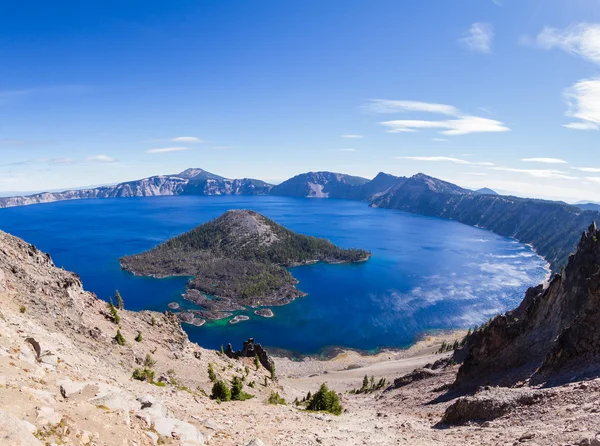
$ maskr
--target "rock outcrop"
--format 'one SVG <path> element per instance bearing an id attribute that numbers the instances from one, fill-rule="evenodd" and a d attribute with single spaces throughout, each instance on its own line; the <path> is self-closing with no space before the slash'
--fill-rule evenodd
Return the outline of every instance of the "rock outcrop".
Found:
<path id="1" fill-rule="evenodd" d="M 597 328 L 597 322 L 600 318 L 600 233 L 594 223 L 582 236 L 577 252 L 570 257 L 568 264 L 560 274 L 555 275 L 547 288 L 540 286 L 529 289 L 522 303 L 514 310 L 493 319 L 482 329 L 470 336 L 466 345 L 468 353 L 457 375 L 456 387 L 467 388 L 480 384 L 495 383 L 508 385 L 527 380 L 542 381 L 550 379 L 569 367 L 584 367 L 596 369 L 590 373 L 600 373 L 600 364 L 597 360 L 600 353 L 600 332 Z"/>
<path id="2" fill-rule="evenodd" d="M 253 358 L 258 357 L 259 361 L 264 368 L 270 371 L 275 364 L 261 344 L 255 342 L 253 338 L 251 338 L 243 343 L 243 350 L 233 351 L 231 343 L 228 345 L 225 351 L 226 356 L 233 359 L 246 358 Z"/>

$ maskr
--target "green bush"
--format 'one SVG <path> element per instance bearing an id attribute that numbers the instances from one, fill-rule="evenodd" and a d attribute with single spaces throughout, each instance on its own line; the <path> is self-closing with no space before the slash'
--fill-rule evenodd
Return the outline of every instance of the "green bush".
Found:
<path id="1" fill-rule="evenodd" d="M 261 364 L 260 363 L 258 355 L 255 355 L 254 362 L 255 367 L 258 372 L 259 369 Z"/>
<path id="2" fill-rule="evenodd" d="M 231 400 L 231 391 L 224 381 L 219 380 L 215 382 L 212 388 L 211 394 L 211 398 L 222 402 Z"/>
<path id="3" fill-rule="evenodd" d="M 254 397 L 243 391 L 243 383 L 241 379 L 237 377 L 234 377 L 231 389 L 231 400 L 243 401 Z"/>
<path id="4" fill-rule="evenodd" d="M 142 340 L 142 333 L 140 332 L 137 333 L 139 334 L 135 337 L 135 341 L 138 342 L 142 342 L 143 338 Z"/>
<path id="5" fill-rule="evenodd" d="M 319 390 L 310 400 L 307 406 L 307 410 L 314 411 L 325 411 L 336 415 L 340 415 L 343 409 L 339 400 L 337 393 L 329 390 L 326 384 L 322 384 Z"/>
<path id="6" fill-rule="evenodd" d="M 117 333 L 114 339 L 116 340 L 117 344 L 120 344 L 118 345 L 122 346 L 126 344 L 126 340 L 125 339 L 121 333 L 120 330 L 117 330 Z"/>
<path id="7" fill-rule="evenodd" d="M 22 305 L 19 310 L 22 314 L 26 312 L 26 307 L 23 305 Z"/>
<path id="8" fill-rule="evenodd" d="M 118 325 L 120 322 L 120 317 L 117 310 L 113 304 L 112 298 L 111 298 L 108 305 L 111 316 L 113 322 Z"/>
<path id="9" fill-rule="evenodd" d="M 142 381 L 146 381 L 150 383 L 154 383 L 154 372 L 151 370 L 147 368 L 142 369 L 140 368 L 136 368 L 132 374 L 132 378 L 136 380 Z M 158 382 L 157 385 L 159 384 Z"/>
<path id="10" fill-rule="evenodd" d="M 144 366 L 148 368 L 153 368 L 156 364 L 156 362 L 150 354 L 151 353 L 147 353 L 144 362 Z"/>
<path id="11" fill-rule="evenodd" d="M 272 391 L 267 401 L 269 404 L 278 405 L 286 405 L 286 403 L 285 399 L 280 396 L 277 392 Z"/>

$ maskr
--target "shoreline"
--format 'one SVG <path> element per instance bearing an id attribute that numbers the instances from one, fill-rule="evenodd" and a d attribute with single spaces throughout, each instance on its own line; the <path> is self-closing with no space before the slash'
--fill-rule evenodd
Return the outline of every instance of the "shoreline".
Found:
<path id="1" fill-rule="evenodd" d="M 344 348 L 339 348 L 334 356 L 327 358 L 316 356 L 305 356 L 300 359 L 294 359 L 274 353 L 270 353 L 276 363 L 277 372 L 288 379 L 311 379 L 319 376 L 327 381 L 334 380 L 334 376 L 340 375 L 340 382 L 345 381 L 350 376 L 364 375 L 364 369 L 369 370 L 369 374 L 392 376 L 408 369 L 414 369 L 448 356 L 451 352 L 443 353 L 436 353 L 444 341 L 452 343 L 455 339 L 461 341 L 468 331 L 460 328 L 455 330 L 431 331 L 424 334 L 413 344 L 409 347 L 404 349 L 386 348 L 372 354 L 354 349 Z M 328 375 L 326 378 L 320 375 Z"/>

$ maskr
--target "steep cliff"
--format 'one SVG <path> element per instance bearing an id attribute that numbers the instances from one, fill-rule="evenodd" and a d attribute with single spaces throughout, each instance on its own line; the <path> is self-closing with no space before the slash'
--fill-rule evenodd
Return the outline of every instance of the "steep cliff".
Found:
<path id="1" fill-rule="evenodd" d="M 596 328 L 600 315 L 600 233 L 594 224 L 582 235 L 577 252 L 569 258 L 568 264 L 561 273 L 555 276 L 546 289 L 541 285 L 528 291 L 522 303 L 514 310 L 491 320 L 485 327 L 470 336 L 466 348 L 466 358 L 457 375 L 456 387 L 466 388 L 481 384 L 512 384 L 525 380 L 545 381 L 569 367 L 582 366 L 595 368 L 596 375 L 600 369 L 598 359 L 600 352 L 600 331 Z"/>

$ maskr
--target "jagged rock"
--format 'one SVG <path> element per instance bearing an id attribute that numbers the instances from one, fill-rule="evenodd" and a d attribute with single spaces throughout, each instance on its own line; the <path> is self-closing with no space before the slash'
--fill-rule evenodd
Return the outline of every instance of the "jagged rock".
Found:
<path id="1" fill-rule="evenodd" d="M 192 424 L 172 418 L 163 417 L 155 420 L 154 424 L 154 428 L 157 433 L 162 436 L 179 439 L 182 444 L 191 446 L 194 445 L 205 445 L 205 440 L 204 435 L 194 426 Z"/>
<path id="2" fill-rule="evenodd" d="M 466 347 L 468 353 L 458 373 L 455 385 L 461 388 L 468 388 L 487 383 L 510 385 L 533 377 L 534 382 L 549 380 L 565 368 L 587 360 L 593 365 L 599 365 L 593 358 L 600 355 L 600 332 L 597 328 L 597 322 L 600 318 L 600 301 L 597 296 L 600 291 L 600 232 L 593 224 L 582 237 L 577 252 L 570 256 L 568 264 L 561 274 L 556 274 L 546 290 L 542 285 L 528 290 L 522 303 L 514 310 L 495 318 L 486 326 L 469 337 Z M 595 375 L 600 374 L 600 370 L 596 370 Z"/>
<path id="3" fill-rule="evenodd" d="M 0 409 L 0 444 L 4 445 L 19 446 L 41 446 L 43 445 L 38 439 L 33 436 L 29 426 L 25 425 L 21 420 L 10 414 L 5 412 Z"/>
<path id="4" fill-rule="evenodd" d="M 28 363 L 33 364 L 37 364 L 37 358 L 32 346 L 28 343 L 23 343 L 19 349 L 19 359 Z"/>
<path id="5" fill-rule="evenodd" d="M 472 421 L 486 421 L 493 420 L 502 416 L 519 406 L 529 406 L 535 404 L 545 396 L 543 392 L 527 389 L 516 389 L 494 388 L 479 393 L 473 396 L 469 396 L 461 398 L 447 408 L 442 420 L 443 424 L 462 424 Z"/>
<path id="6" fill-rule="evenodd" d="M 233 359 L 237 359 L 241 357 L 255 358 L 257 355 L 262 366 L 269 370 L 274 366 L 274 362 L 269 356 L 265 349 L 260 345 L 262 344 L 255 343 L 254 339 L 250 338 L 249 340 L 244 342 L 244 345 L 242 350 L 234 352 L 230 343 L 225 351 L 225 355 Z"/>
<path id="7" fill-rule="evenodd" d="M 413 371 L 394 380 L 394 383 L 386 390 L 396 389 L 410 384 L 416 381 L 419 381 L 437 376 L 438 374 L 430 369 L 420 368 Z"/>
<path id="8" fill-rule="evenodd" d="M 258 439 L 253 439 L 249 443 L 248 442 L 246 446 L 265 446 L 265 444 L 262 440 Z"/>
<path id="9" fill-rule="evenodd" d="M 87 385 L 87 383 L 79 383 L 81 382 L 76 383 L 71 380 L 67 378 L 62 380 L 56 381 L 59 386 L 60 392 L 64 399 L 68 398 L 74 394 L 81 392 Z"/>
<path id="10" fill-rule="evenodd" d="M 150 439 L 151 440 L 153 445 L 157 445 L 159 440 L 159 436 L 155 433 L 150 431 L 146 431 L 145 433 Z"/>

